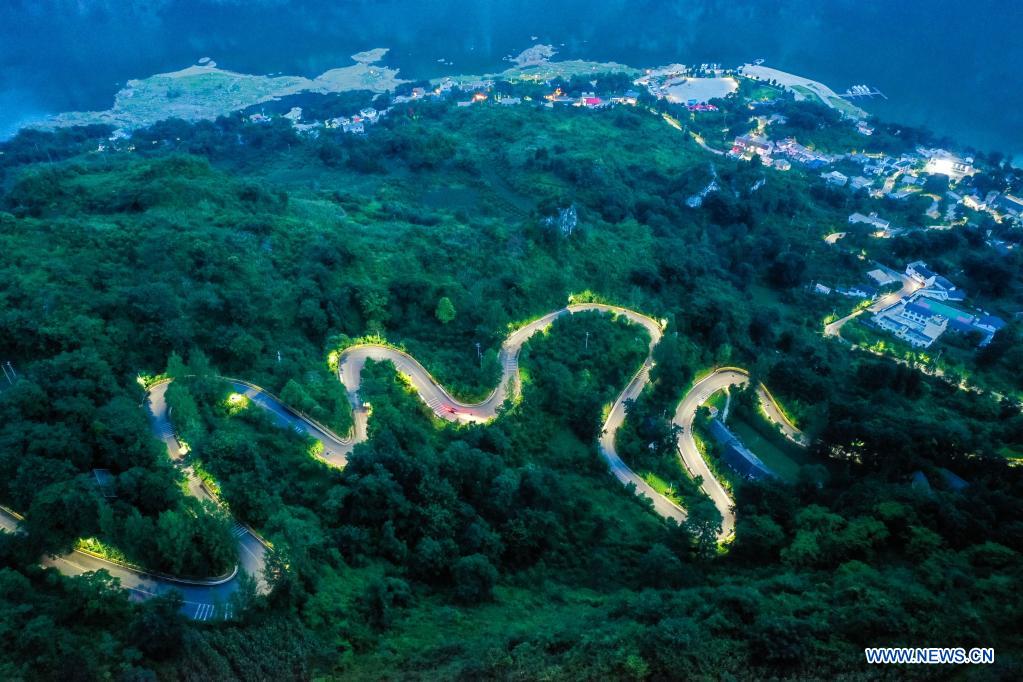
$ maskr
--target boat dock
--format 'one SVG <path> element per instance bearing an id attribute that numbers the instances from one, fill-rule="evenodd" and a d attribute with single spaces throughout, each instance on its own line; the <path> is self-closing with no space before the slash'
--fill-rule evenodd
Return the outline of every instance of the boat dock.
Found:
<path id="1" fill-rule="evenodd" d="M 878 89 L 862 84 L 860 85 L 855 85 L 846 90 L 846 92 L 839 95 L 840 97 L 848 99 L 854 99 L 863 97 L 872 98 L 875 96 L 879 96 L 886 100 L 888 99 L 886 95 Z"/>

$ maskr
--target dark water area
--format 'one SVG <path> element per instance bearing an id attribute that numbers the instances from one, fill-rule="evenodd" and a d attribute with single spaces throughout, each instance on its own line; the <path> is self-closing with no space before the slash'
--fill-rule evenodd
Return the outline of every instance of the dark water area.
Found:
<path id="1" fill-rule="evenodd" d="M 0 5 L 0 135 L 9 135 L 25 120 L 66 110 L 105 109 L 126 80 L 183 68 L 208 55 L 224 68 L 250 73 L 281 73 L 314 76 L 332 67 L 350 65 L 350 54 L 378 46 L 392 49 L 383 63 L 400 68 L 404 78 L 424 78 L 453 73 L 478 73 L 505 69 L 503 58 L 538 42 L 555 45 L 561 58 L 581 58 L 649 67 L 670 62 L 738 64 L 760 58 L 768 65 L 821 81 L 840 92 L 860 82 L 881 89 L 890 100 L 865 100 L 863 107 L 883 118 L 927 127 L 983 151 L 999 150 L 1023 160 L 1023 5 L 1011 0 L 903 0 L 897 3 L 866 0 L 584 0 L 334 0 L 330 2 L 288 2 L 281 0 L 151 0 L 142 3 L 123 0 L 5 0 Z"/>

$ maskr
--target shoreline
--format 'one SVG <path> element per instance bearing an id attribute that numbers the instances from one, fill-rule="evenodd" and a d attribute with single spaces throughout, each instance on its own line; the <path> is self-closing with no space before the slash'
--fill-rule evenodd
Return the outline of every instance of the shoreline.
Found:
<path id="1" fill-rule="evenodd" d="M 94 124 L 110 125 L 129 132 L 173 117 L 190 122 L 215 119 L 260 104 L 299 94 L 331 94 L 364 89 L 381 94 L 409 81 L 400 77 L 399 69 L 378 64 L 389 54 L 389 48 L 378 47 L 353 54 L 349 65 L 329 69 L 314 77 L 281 74 L 259 75 L 220 68 L 212 58 L 205 56 L 182 69 L 129 80 L 115 93 L 112 107 L 101 110 L 69 111 L 49 114 L 27 113 L 20 116 L 0 133 L 0 142 L 14 138 L 21 130 L 48 130 Z M 511 64 L 506 69 L 482 74 L 452 74 L 423 79 L 434 85 L 445 83 L 464 87 L 491 80 L 525 80 L 542 81 L 601 73 L 621 73 L 637 78 L 666 67 L 643 69 L 612 61 L 598 62 L 581 59 L 554 60 L 558 51 L 552 45 L 536 44 L 516 55 L 503 58 Z M 852 118 L 869 118 L 871 114 L 841 97 L 824 83 L 768 66 L 746 63 L 724 72 L 727 79 L 773 80 L 801 100 L 814 99 Z M 1013 167 L 1023 168 L 1023 150 L 1003 152 Z M 988 144 L 993 151 L 1002 148 Z M 977 146 L 963 141 L 962 146 Z"/>

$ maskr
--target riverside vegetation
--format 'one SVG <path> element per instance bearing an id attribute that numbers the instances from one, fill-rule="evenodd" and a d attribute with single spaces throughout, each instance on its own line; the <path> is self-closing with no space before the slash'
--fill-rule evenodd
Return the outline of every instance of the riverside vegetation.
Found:
<path id="1" fill-rule="evenodd" d="M 0 154 L 0 339 L 19 377 L 0 391 L 0 503 L 24 513 L 26 534 L 0 533 L 0 677 L 13 679 L 564 678 L 870 677 L 862 647 L 904 644 L 994 646 L 999 677 L 1020 677 L 1023 477 L 1004 455 L 1023 449 L 1023 417 L 1015 401 L 961 391 L 938 379 L 822 337 L 822 321 L 831 308 L 804 285 L 864 265 L 820 238 L 846 221 L 847 202 L 815 178 L 712 156 L 641 107 L 596 111 L 431 103 L 396 110 L 361 138 L 332 131 L 301 138 L 284 119 L 254 126 L 238 115 L 196 125 L 169 120 L 133 134 L 134 151 L 95 152 L 111 132 L 101 126 L 19 134 Z M 487 395 L 500 373 L 497 350 L 509 327 L 563 305 L 572 296 L 603 298 L 667 320 L 650 387 L 631 407 L 618 446 L 629 465 L 666 481 L 691 513 L 683 527 L 667 524 L 607 475 L 595 446 L 603 411 L 643 360 L 647 341 L 642 331 L 605 316 L 585 313 L 561 319 L 523 349 L 523 398 L 492 424 L 459 428 L 437 425 L 387 365 L 368 366 L 362 399 L 372 403 L 371 436 L 339 471 L 313 458 L 310 441 L 277 427 L 259 410 L 234 407 L 213 374 L 245 377 L 342 433 L 350 422 L 346 398 L 328 363 L 329 354 L 361 337 L 382 337 L 414 354 L 454 395 L 473 400 Z M 674 407 L 699 373 L 721 363 L 745 366 L 771 389 L 814 442 L 788 480 L 735 483 L 736 539 L 722 552 L 713 541 L 720 518 L 679 466 L 669 422 Z M 233 563 L 230 523 L 221 512 L 190 499 L 146 422 L 138 376 L 166 372 L 181 378 L 168 390 L 177 429 L 235 514 L 271 541 L 268 597 L 243 594 L 232 621 L 198 624 L 182 619 L 172 597 L 132 604 L 103 573 L 69 579 L 36 563 L 88 536 L 151 569 L 202 575 L 227 571 Z M 1005 372 L 1019 351 L 1013 325 L 977 361 L 976 371 L 1013 396 L 1023 378 Z M 994 286 L 967 272 L 966 288 L 994 301 L 1023 292 L 1018 250 Z M 964 236 L 948 252 L 937 238 L 913 247 L 913 257 L 972 258 L 984 246 Z M 373 98 L 360 92 L 317 101 L 327 113 L 343 114 Z M 96 467 L 112 471 L 117 497 L 104 499 L 92 482 Z M 684 200 L 707 185 L 714 171 L 722 189 L 694 210 Z M 570 232 L 547 218 L 572 205 L 579 220 Z M 958 490 L 947 470 L 970 483 Z"/>

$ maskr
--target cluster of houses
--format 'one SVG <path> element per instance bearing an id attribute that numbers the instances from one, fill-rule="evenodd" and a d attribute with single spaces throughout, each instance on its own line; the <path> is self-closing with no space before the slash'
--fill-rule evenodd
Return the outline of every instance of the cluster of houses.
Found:
<path id="1" fill-rule="evenodd" d="M 764 165 L 785 171 L 791 169 L 793 163 L 814 170 L 834 163 L 838 157 L 807 148 L 799 143 L 793 138 L 785 138 L 775 143 L 764 135 L 752 133 L 736 137 L 729 154 L 734 157 L 750 159 L 754 155 L 758 155 Z"/>
<path id="2" fill-rule="evenodd" d="M 382 113 L 372 107 L 368 107 L 363 109 L 357 114 L 350 117 L 340 117 L 329 119 L 324 122 L 324 127 L 328 129 L 340 129 L 346 133 L 361 134 L 365 132 L 365 126 L 368 124 L 374 124 L 379 120 L 381 116 L 387 114 L 386 110 Z"/>
<path id="3" fill-rule="evenodd" d="M 1000 223 L 1008 220 L 1023 221 L 1023 198 L 1017 197 L 1009 193 L 990 191 L 982 197 L 976 191 L 961 198 L 964 205 L 975 210 L 987 213 Z"/>
<path id="4" fill-rule="evenodd" d="M 943 149 L 918 147 L 915 151 L 895 157 L 883 154 L 858 151 L 845 154 L 828 154 L 806 147 L 792 137 L 774 141 L 765 133 L 770 124 L 784 121 L 784 117 L 774 113 L 769 117 L 762 115 L 755 117 L 758 125 L 753 131 L 735 138 L 729 155 L 748 160 L 757 155 L 764 165 L 787 171 L 795 164 L 810 170 L 821 170 L 821 177 L 830 186 L 847 188 L 852 191 L 868 191 L 871 197 L 901 200 L 923 193 L 927 175 L 943 175 L 966 191 L 948 191 L 943 198 L 932 195 L 932 202 L 925 215 L 936 222 L 941 218 L 940 201 L 947 201 L 945 216 L 949 224 L 935 224 L 933 228 L 948 229 L 955 216 L 955 206 L 959 205 L 991 215 L 997 222 L 1014 221 L 1023 223 L 1023 199 L 1010 193 L 990 191 L 983 195 L 970 187 L 972 177 L 978 173 L 971 157 L 961 157 Z M 861 166 L 859 174 L 828 168 L 839 162 L 847 162 Z M 872 135 L 874 130 L 861 120 L 857 128 L 861 134 Z M 892 236 L 886 228 L 880 228 L 877 236 Z M 752 103 L 767 106 L 771 103 Z"/>
<path id="5" fill-rule="evenodd" d="M 988 345 L 997 331 L 1005 326 L 1005 321 L 984 311 L 968 312 L 955 307 L 949 302 L 962 302 L 965 298 L 965 293 L 949 280 L 929 269 L 924 261 L 916 261 L 907 265 L 905 274 L 921 288 L 892 305 L 874 314 L 872 320 L 874 324 L 917 348 L 928 348 L 944 333 L 949 330 L 961 333 L 977 332 L 981 337 L 980 346 Z"/>
<path id="6" fill-rule="evenodd" d="M 1014 221 L 1023 225 L 1023 199 L 1007 192 L 989 191 L 983 194 L 974 188 L 972 179 L 978 172 L 972 158 L 959 156 L 943 149 L 918 147 L 915 151 L 895 157 L 884 154 L 858 151 L 845 154 L 829 154 L 807 147 L 791 137 L 773 141 L 767 136 L 770 125 L 787 123 L 784 115 L 769 112 L 772 102 L 751 102 L 750 108 L 764 109 L 764 113 L 755 117 L 757 125 L 753 131 L 735 138 L 729 154 L 734 157 L 749 159 L 757 155 L 764 165 L 786 172 L 796 165 L 809 170 L 817 170 L 828 185 L 856 191 L 868 191 L 873 198 L 905 199 L 923 192 L 927 175 L 946 175 L 955 186 L 942 196 L 927 194 L 933 200 L 924 215 L 936 222 L 931 228 L 948 229 L 963 217 L 955 212 L 958 206 L 989 214 L 998 222 Z M 446 97 L 455 92 L 473 93 L 468 99 L 456 102 L 458 107 L 466 107 L 490 101 L 501 106 L 519 105 L 532 98 L 494 95 L 495 81 L 487 78 L 469 82 L 446 78 L 435 82 L 431 88 L 415 87 L 407 94 L 394 96 L 393 104 Z M 302 123 L 300 109 L 294 109 L 286 115 L 298 130 L 316 136 L 320 127 L 361 135 L 391 109 L 379 111 L 370 107 L 350 116 L 336 117 L 323 122 Z M 570 96 L 559 88 L 546 95 L 540 104 L 546 107 L 567 106 L 602 109 L 617 105 L 636 106 L 641 96 L 637 89 L 611 95 L 588 92 Z M 656 97 L 666 97 L 664 86 L 678 79 L 700 74 L 719 76 L 726 73 L 718 64 L 702 64 L 697 67 L 674 64 L 649 71 L 633 82 L 638 86 L 645 87 Z M 865 223 L 875 227 L 874 236 L 889 237 L 901 231 L 874 215 L 855 213 L 849 217 L 849 223 Z M 714 105 L 692 100 L 685 107 L 694 112 L 715 111 Z M 863 119 L 856 121 L 857 131 L 865 137 L 875 132 Z M 1014 245 L 993 238 L 992 247 L 1008 252 Z M 268 123 L 270 118 L 260 113 L 249 117 L 253 123 Z M 702 203 L 702 195 L 690 198 L 695 205 Z M 945 220 L 941 221 L 941 202 L 945 202 Z M 668 116 L 664 116 L 671 123 L 678 123 Z M 852 164 L 862 167 L 857 173 Z"/>
<path id="7" fill-rule="evenodd" d="M 879 217 L 875 211 L 867 215 L 857 212 L 855 212 L 848 217 L 848 224 L 865 224 L 875 229 L 874 236 L 879 237 L 891 237 L 899 231 L 898 228 L 892 228 L 890 222 Z"/>
<path id="8" fill-rule="evenodd" d="M 594 92 L 584 92 L 578 97 L 568 95 L 557 87 L 553 92 L 545 96 L 544 107 L 553 108 L 557 105 L 566 106 L 584 107 L 590 109 L 603 109 L 615 105 L 622 105 L 635 106 L 638 102 L 640 94 L 634 90 L 629 90 L 620 95 L 607 98 L 599 96 Z"/>
<path id="9" fill-rule="evenodd" d="M 840 187 L 848 187 L 854 191 L 869 187 L 873 184 L 873 180 L 860 176 L 849 176 L 836 170 L 822 173 L 821 176 L 829 185 Z"/>
<path id="10" fill-rule="evenodd" d="M 376 122 L 390 110 L 379 111 L 372 107 L 364 108 L 354 115 L 331 118 L 322 122 L 316 121 L 308 123 L 302 123 L 302 108 L 294 107 L 282 117 L 290 121 L 296 130 L 314 137 L 318 136 L 319 128 L 332 129 L 340 129 L 346 133 L 361 134 L 365 132 L 365 126 Z M 258 124 L 267 124 L 271 122 L 272 118 L 260 112 L 252 114 L 248 118 L 251 123 Z"/>

